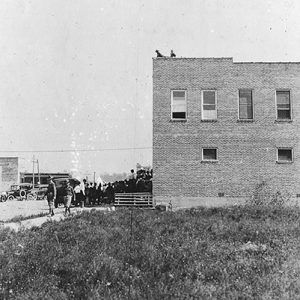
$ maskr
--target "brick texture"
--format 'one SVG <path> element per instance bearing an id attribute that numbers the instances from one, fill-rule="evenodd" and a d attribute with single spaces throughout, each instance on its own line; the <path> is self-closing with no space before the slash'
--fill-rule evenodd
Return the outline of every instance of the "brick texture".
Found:
<path id="1" fill-rule="evenodd" d="M 224 193 L 225 197 L 248 197 L 252 195 L 255 188 L 262 180 L 266 181 L 276 190 L 287 191 L 293 195 L 300 194 L 299 180 L 300 176 L 299 125 L 300 118 L 300 63 L 236 63 L 230 58 L 153 58 L 153 167 L 154 171 L 153 186 L 154 197 L 217 197 L 219 193 Z M 217 111 L 218 117 L 216 122 L 202 122 L 201 117 L 201 90 L 215 89 L 217 93 Z M 254 113 L 254 122 L 238 122 L 238 89 L 252 89 L 253 93 Z M 187 93 L 187 121 L 171 121 L 171 91 L 175 89 L 185 89 Z M 277 122 L 276 117 L 276 107 L 275 92 L 280 89 L 286 89 L 290 90 L 292 108 L 292 119 L 288 122 Z M 278 147 L 293 147 L 293 162 L 286 164 L 276 164 Z M 201 161 L 202 147 L 214 147 L 218 149 L 218 163 L 205 163 Z"/>
<path id="2" fill-rule="evenodd" d="M 1 174 L 0 179 L 1 177 L 0 186 L 0 191 L 5 191 L 9 190 L 11 185 L 13 184 L 17 184 L 18 182 L 18 158 L 16 157 L 0 157 L 0 166 Z"/>

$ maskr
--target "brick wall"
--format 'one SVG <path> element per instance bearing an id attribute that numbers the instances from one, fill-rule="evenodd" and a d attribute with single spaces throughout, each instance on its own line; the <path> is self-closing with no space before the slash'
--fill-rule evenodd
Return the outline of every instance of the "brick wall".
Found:
<path id="1" fill-rule="evenodd" d="M 153 166 L 154 170 L 153 187 L 154 197 L 197 197 L 217 197 L 219 193 L 224 193 L 225 197 L 247 197 L 251 196 L 256 185 L 264 179 L 276 190 L 287 190 L 294 196 L 300 193 L 299 181 L 300 177 L 299 125 L 300 107 L 300 63 L 234 63 L 231 58 L 211 58 L 207 59 L 199 58 L 154 58 L 153 63 Z M 218 117 L 216 122 L 202 122 L 201 117 L 201 90 L 215 89 L 217 93 Z M 290 89 L 292 108 L 292 122 L 276 122 L 276 112 L 275 91 L 279 89 Z M 238 89 L 252 89 L 253 93 L 254 113 L 254 122 L 238 122 Z M 187 121 L 171 121 L 171 91 L 175 89 L 185 89 L 187 93 Z M 289 164 L 276 164 L 277 154 L 277 147 L 292 147 L 294 155 L 293 162 Z M 201 161 L 202 153 L 202 147 L 214 147 L 218 149 L 218 163 L 205 163 Z"/>
<path id="2" fill-rule="evenodd" d="M 17 184 L 18 182 L 18 158 L 16 157 L 0 157 L 0 170 L 1 172 L 0 191 L 5 191 L 9 190 L 11 185 L 13 184 Z"/>

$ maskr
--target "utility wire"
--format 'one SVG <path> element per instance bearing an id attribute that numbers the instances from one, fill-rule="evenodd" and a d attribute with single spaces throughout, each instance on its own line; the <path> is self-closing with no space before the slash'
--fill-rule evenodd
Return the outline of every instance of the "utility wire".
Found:
<path id="1" fill-rule="evenodd" d="M 114 151 L 133 150 L 152 149 L 152 147 L 131 147 L 129 148 L 112 148 L 92 149 L 71 149 L 51 150 L 10 150 L 4 151 L 6 150 L 0 150 L 0 153 L 15 153 L 19 152 L 26 153 L 50 153 L 69 152 L 91 152 L 110 151 Z"/>

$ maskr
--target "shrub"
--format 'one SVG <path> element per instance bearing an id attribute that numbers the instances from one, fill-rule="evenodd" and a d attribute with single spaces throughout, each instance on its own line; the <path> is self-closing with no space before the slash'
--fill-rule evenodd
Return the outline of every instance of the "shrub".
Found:
<path id="1" fill-rule="evenodd" d="M 258 207 L 279 208 L 280 208 L 287 205 L 291 198 L 291 194 L 286 191 L 274 191 L 271 186 L 267 181 L 262 181 L 256 186 L 252 197 L 246 202 L 246 206 L 247 205 Z"/>

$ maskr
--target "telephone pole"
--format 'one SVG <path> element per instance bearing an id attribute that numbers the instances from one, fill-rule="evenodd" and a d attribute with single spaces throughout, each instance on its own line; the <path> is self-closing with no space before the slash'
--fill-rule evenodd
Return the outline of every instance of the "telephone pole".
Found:
<path id="1" fill-rule="evenodd" d="M 33 171 L 32 173 L 33 177 L 32 181 L 33 185 L 34 188 L 35 178 L 35 163 L 37 164 L 38 178 L 39 184 L 40 182 L 40 175 L 39 166 L 39 162 L 37 158 L 35 161 L 35 155 L 33 155 L 33 161 L 32 159 L 33 167 Z"/>
<path id="2" fill-rule="evenodd" d="M 38 174 L 39 184 L 41 184 L 40 173 L 39 165 L 39 161 L 37 158 L 37 166 Z"/>
<path id="3" fill-rule="evenodd" d="M 35 161 L 35 157 L 33 154 L 33 161 L 32 159 L 33 165 L 33 170 L 32 175 L 33 173 L 33 178 L 32 183 L 34 188 L 34 167 Z"/>

